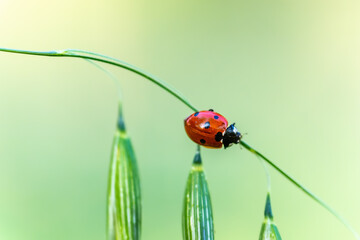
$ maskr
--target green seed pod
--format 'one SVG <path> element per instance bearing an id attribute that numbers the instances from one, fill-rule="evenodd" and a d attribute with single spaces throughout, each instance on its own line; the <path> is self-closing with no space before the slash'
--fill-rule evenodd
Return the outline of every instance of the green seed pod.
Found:
<path id="1" fill-rule="evenodd" d="M 126 133 L 120 109 L 120 114 L 118 122 L 118 128 L 115 134 L 113 145 L 113 149 L 110 168 L 108 188 L 108 199 L 107 240 L 140 240 L 141 220 L 141 210 L 140 183 L 138 169 L 134 153 L 131 142 Z"/>
<path id="2" fill-rule="evenodd" d="M 212 207 L 207 183 L 203 169 L 201 161 L 200 153 L 197 152 L 194 159 L 191 171 L 188 178 L 185 193 L 183 211 L 182 221 L 183 231 L 183 239 L 188 240 L 214 240 L 214 231 L 212 211 Z"/>
<path id="3" fill-rule="evenodd" d="M 270 194 L 267 195 L 265 210 L 264 215 L 265 215 L 265 219 L 262 225 L 261 231 L 260 233 L 259 240 L 281 240 L 281 237 L 277 228 L 274 222 L 273 223 L 273 218 L 270 200 Z"/>

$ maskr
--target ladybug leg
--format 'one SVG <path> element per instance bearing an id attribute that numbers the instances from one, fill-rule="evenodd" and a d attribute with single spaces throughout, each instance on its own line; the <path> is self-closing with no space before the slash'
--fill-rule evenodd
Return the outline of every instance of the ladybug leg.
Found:
<path id="1" fill-rule="evenodd" d="M 214 112 L 214 110 L 212 109 L 210 109 L 207 111 Z"/>

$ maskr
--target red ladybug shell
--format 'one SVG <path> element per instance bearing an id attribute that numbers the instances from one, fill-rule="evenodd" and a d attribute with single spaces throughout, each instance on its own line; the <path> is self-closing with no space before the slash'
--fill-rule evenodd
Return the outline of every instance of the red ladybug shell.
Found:
<path id="1" fill-rule="evenodd" d="M 190 139 L 196 143 L 203 146 L 210 148 L 222 148 L 222 137 L 228 126 L 228 122 L 225 117 L 218 113 L 211 111 L 201 111 L 193 114 L 184 120 L 184 124 L 185 130 Z"/>

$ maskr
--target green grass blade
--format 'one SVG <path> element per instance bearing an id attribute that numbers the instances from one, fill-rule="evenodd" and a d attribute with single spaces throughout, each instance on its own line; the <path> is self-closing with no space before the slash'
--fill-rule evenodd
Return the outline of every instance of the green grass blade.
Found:
<path id="1" fill-rule="evenodd" d="M 276 225 L 275 224 L 273 220 L 273 216 L 271 206 L 270 198 L 270 194 L 268 193 L 267 195 L 265 209 L 264 214 L 265 218 L 263 223 L 262 226 L 259 238 L 259 240 L 281 240 L 281 237 Z"/>
<path id="2" fill-rule="evenodd" d="M 79 58 L 101 62 L 109 64 L 128 70 L 145 78 L 157 85 L 172 95 L 194 111 L 198 111 L 196 107 L 192 105 L 189 101 L 182 96 L 177 90 L 166 83 L 146 72 L 138 68 L 120 60 L 103 55 L 91 52 L 80 50 L 72 50 L 50 51 L 44 52 L 23 50 L 4 48 L 0 48 L 0 51 L 4 52 L 22 54 L 42 56 L 53 57 L 68 57 Z M 277 166 L 271 161 L 259 152 L 254 149 L 247 144 L 241 140 L 241 145 L 251 152 L 258 156 L 267 162 L 281 174 L 306 194 L 325 208 L 349 229 L 357 240 L 360 240 L 360 236 L 350 224 L 340 215 L 322 200 L 312 193 L 291 177 Z"/>
<path id="3" fill-rule="evenodd" d="M 351 225 L 339 214 L 327 204 L 322 200 L 303 186 L 297 181 L 280 168 L 270 160 L 262 154 L 253 148 L 243 141 L 239 143 L 248 150 L 265 161 L 282 175 L 296 186 L 312 199 L 318 203 L 322 206 L 340 221 L 344 226 L 350 230 L 354 237 L 358 240 L 360 240 L 360 236 L 359 235 Z"/>
<path id="4" fill-rule="evenodd" d="M 200 153 L 198 151 L 195 156 L 191 171 L 188 177 L 185 193 L 183 211 L 182 221 L 183 231 L 183 239 L 188 240 L 214 240 L 214 231 L 211 200 L 208 187 L 206 179 L 201 161 Z"/>
<path id="5" fill-rule="evenodd" d="M 125 130 L 123 121 L 120 113 L 120 117 L 118 123 L 118 128 L 115 134 L 109 175 L 108 192 L 108 215 L 107 228 L 108 226 L 107 237 L 108 240 L 140 240 L 141 224 L 141 207 L 140 184 L 138 169 L 134 153 L 131 142 Z"/>
<path id="6" fill-rule="evenodd" d="M 160 79 L 148 73 L 141 69 L 127 63 L 123 61 L 104 55 L 87 51 L 71 49 L 67 50 L 49 51 L 42 52 L 40 51 L 33 51 L 23 50 L 4 48 L 0 48 L 0 52 L 4 52 L 21 54 L 54 57 L 66 57 L 79 58 L 101 62 L 116 66 L 130 71 L 145 78 L 150 81 L 157 85 L 169 93 L 182 102 L 191 109 L 196 112 L 198 110 L 181 94 L 176 89 Z"/>

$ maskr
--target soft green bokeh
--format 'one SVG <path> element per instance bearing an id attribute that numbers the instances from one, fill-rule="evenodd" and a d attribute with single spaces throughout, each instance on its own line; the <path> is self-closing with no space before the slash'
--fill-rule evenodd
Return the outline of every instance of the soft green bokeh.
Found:
<path id="1" fill-rule="evenodd" d="M 0 0 L 0 46 L 32 50 L 79 48 L 106 54 L 125 60 L 158 76 L 176 87 L 200 109 L 213 108 L 235 122 L 248 143 L 262 152 L 341 213 L 360 231 L 360 189 L 360 80 L 360 26 L 360 1 L 321 1 L 317 0 L 293 1 L 272 1 L 266 0 L 244 1 L 125 1 L 115 0 L 91 1 Z M 117 105 L 115 85 L 103 73 L 83 60 L 50 58 L 0 53 L 0 240 L 70 240 L 81 239 L 94 240 L 105 239 L 106 188 L 112 138 L 115 129 Z M 184 189 L 195 147 L 183 131 L 183 119 L 192 112 L 171 96 L 143 79 L 123 70 L 109 67 L 120 79 L 124 94 L 124 112 L 128 129 L 138 158 L 143 192 L 143 238 L 149 240 L 166 239 L 181 240 L 181 212 Z M 263 216 L 263 202 L 266 191 L 265 177 L 262 167 L 254 156 L 236 146 L 226 150 L 203 150 L 202 154 L 212 198 L 216 239 L 257 239 Z M 277 224 L 284 239 L 296 240 L 305 239 L 353 239 L 351 235 L 337 220 L 272 170 L 273 181 L 272 205 Z"/>

